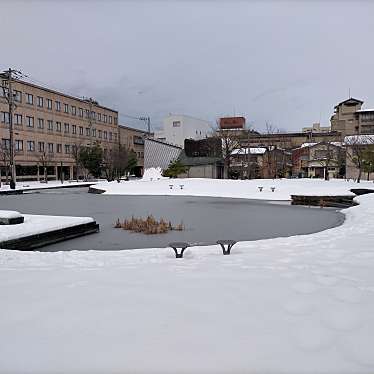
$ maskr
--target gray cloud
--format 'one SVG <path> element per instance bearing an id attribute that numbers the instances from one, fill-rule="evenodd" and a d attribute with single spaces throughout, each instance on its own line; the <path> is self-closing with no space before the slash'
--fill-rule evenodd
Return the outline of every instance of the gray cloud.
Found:
<path id="1" fill-rule="evenodd" d="M 240 1 L 232 0 L 188 1 L 184 0 L 100 1 L 4 1 L 0 1 L 0 14 L 10 14 L 1 20 L 3 33 L 0 66 L 3 70 L 9 66 L 21 69 L 33 78 L 76 95 L 96 97 L 103 105 L 114 107 L 124 114 L 151 116 L 154 124 L 159 125 L 163 116 L 171 112 L 189 114 L 214 121 L 218 116 L 229 114 L 243 114 L 258 129 L 263 129 L 267 121 L 281 128 L 295 130 L 320 119 L 327 125 L 334 105 L 348 96 L 349 87 L 353 96 L 363 99 L 368 106 L 374 106 L 374 77 L 372 70 L 374 55 L 371 46 L 374 33 L 374 3 L 367 1 Z M 142 126 L 142 124 L 122 117 L 122 122 Z"/>

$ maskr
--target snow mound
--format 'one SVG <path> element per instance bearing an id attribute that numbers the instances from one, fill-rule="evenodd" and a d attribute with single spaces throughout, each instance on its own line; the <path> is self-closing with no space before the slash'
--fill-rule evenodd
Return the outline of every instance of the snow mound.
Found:
<path id="1" fill-rule="evenodd" d="M 15 218 L 19 218 L 23 216 L 17 211 L 0 210 L 0 218 L 4 218 L 8 219 Z"/>
<path id="2" fill-rule="evenodd" d="M 143 175 L 142 180 L 146 181 L 150 181 L 164 179 L 169 179 L 167 178 L 162 176 L 162 169 L 159 167 L 155 168 L 149 168 L 145 170 Z"/>

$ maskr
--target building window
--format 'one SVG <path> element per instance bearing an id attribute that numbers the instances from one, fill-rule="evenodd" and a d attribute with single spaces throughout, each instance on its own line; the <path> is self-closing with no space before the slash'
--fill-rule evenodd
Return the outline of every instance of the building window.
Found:
<path id="1" fill-rule="evenodd" d="M 61 132 L 61 122 L 56 122 L 56 130 L 57 132 Z"/>
<path id="2" fill-rule="evenodd" d="M 101 113 L 98 113 L 97 116 L 98 121 L 101 122 Z"/>
<path id="3" fill-rule="evenodd" d="M 47 101 L 47 109 L 52 110 L 52 100 L 50 99 L 46 99 Z"/>
<path id="4" fill-rule="evenodd" d="M 51 120 L 49 120 L 47 121 L 48 125 L 48 129 L 49 131 L 53 131 L 53 121 Z"/>
<path id="5" fill-rule="evenodd" d="M 25 96 L 26 94 L 26 103 L 32 105 L 33 105 L 33 95 L 31 94 L 26 93 Z"/>
<path id="6" fill-rule="evenodd" d="M 4 123 L 9 124 L 9 113 L 7 112 L 1 112 L 1 122 Z"/>
<path id="7" fill-rule="evenodd" d="M 38 128 L 40 129 L 44 129 L 44 119 L 40 118 L 38 118 Z"/>
<path id="8" fill-rule="evenodd" d="M 93 111 L 91 111 L 91 119 L 96 120 L 96 113 Z"/>
<path id="9" fill-rule="evenodd" d="M 30 127 L 34 127 L 34 117 L 28 116 L 26 116 L 27 122 L 27 126 Z"/>
<path id="10" fill-rule="evenodd" d="M 44 142 L 38 142 L 38 151 L 40 152 L 44 152 L 45 149 Z"/>
<path id="11" fill-rule="evenodd" d="M 72 125 L 72 134 L 76 134 L 76 125 Z"/>
<path id="12" fill-rule="evenodd" d="M 54 144 L 52 143 L 48 143 L 48 151 L 49 153 L 53 153 L 54 151 Z"/>
<path id="13" fill-rule="evenodd" d="M 107 131 L 104 131 L 104 139 L 107 139 Z"/>
<path id="14" fill-rule="evenodd" d="M 3 137 L 2 141 L 2 145 L 3 149 L 8 150 L 10 149 L 10 139 L 4 139 Z"/>
<path id="15" fill-rule="evenodd" d="M 68 123 L 64 123 L 64 133 L 69 133 L 70 129 L 68 128 L 70 127 Z"/>
<path id="16" fill-rule="evenodd" d="M 90 112 L 87 108 L 85 111 L 85 118 L 88 119 L 89 119 L 89 116 Z"/>
<path id="17" fill-rule="evenodd" d="M 112 124 L 112 116 L 109 116 L 109 124 Z"/>
<path id="18" fill-rule="evenodd" d="M 32 152 L 36 151 L 35 150 L 35 141 L 27 141 L 27 151 Z"/>
<path id="19" fill-rule="evenodd" d="M 62 144 L 58 144 L 56 145 L 57 147 L 57 153 L 62 153 Z"/>
<path id="20" fill-rule="evenodd" d="M 173 127 L 180 127 L 181 123 L 180 121 L 173 121 Z"/>
<path id="21" fill-rule="evenodd" d="M 90 128 L 86 128 L 86 136 L 90 136 Z"/>
<path id="22" fill-rule="evenodd" d="M 112 141 L 112 132 L 109 132 L 109 141 Z"/>
<path id="23" fill-rule="evenodd" d="M 60 101 L 55 101 L 55 110 L 57 111 L 61 111 L 61 105 Z"/>
<path id="24" fill-rule="evenodd" d="M 15 113 L 14 118 L 15 125 L 22 125 L 22 118 L 23 118 L 21 114 L 16 114 Z"/>
<path id="25" fill-rule="evenodd" d="M 102 130 L 98 130 L 98 138 L 100 138 L 101 140 L 102 136 Z"/>
<path id="26" fill-rule="evenodd" d="M 117 117 L 114 117 L 114 124 L 117 125 L 118 121 Z"/>
<path id="27" fill-rule="evenodd" d="M 39 107 L 43 107 L 44 105 L 44 101 L 43 97 L 38 96 L 37 99 L 37 106 Z"/>
<path id="28" fill-rule="evenodd" d="M 76 106 L 72 106 L 71 109 L 72 115 L 74 115 L 75 117 L 76 113 Z"/>
<path id="29" fill-rule="evenodd" d="M 80 126 L 79 129 L 79 135 L 83 135 L 83 127 Z"/>
<path id="30" fill-rule="evenodd" d="M 65 144 L 65 152 L 66 154 L 70 154 L 70 145 L 69 144 Z"/>
<path id="31" fill-rule="evenodd" d="M 94 127 L 92 130 L 92 136 L 95 137 L 96 137 L 96 130 Z"/>
<path id="32" fill-rule="evenodd" d="M 23 151 L 23 140 L 16 140 L 15 143 L 15 151 L 20 152 L 18 151 Z"/>
<path id="33" fill-rule="evenodd" d="M 103 116 L 104 123 L 107 123 L 107 116 L 105 113 Z"/>
<path id="34" fill-rule="evenodd" d="M 64 104 L 64 113 L 69 113 L 69 108 L 68 104 Z"/>
<path id="35" fill-rule="evenodd" d="M 83 109 L 81 108 L 79 108 L 79 117 L 83 117 Z"/>
<path id="36" fill-rule="evenodd" d="M 116 142 L 117 140 L 117 133 L 114 133 L 114 138 Z"/>
<path id="37" fill-rule="evenodd" d="M 21 103 L 22 101 L 22 92 L 20 91 L 14 90 L 14 100 L 17 102 Z"/>

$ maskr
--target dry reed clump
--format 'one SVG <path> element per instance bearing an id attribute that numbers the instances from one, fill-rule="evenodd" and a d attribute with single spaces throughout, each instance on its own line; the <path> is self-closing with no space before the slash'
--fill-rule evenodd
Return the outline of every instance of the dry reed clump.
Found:
<path id="1" fill-rule="evenodd" d="M 175 226 L 173 226 L 171 222 L 167 221 L 162 218 L 158 221 L 151 215 L 148 215 L 145 219 L 132 216 L 130 220 L 126 219 L 122 222 L 118 218 L 114 226 L 116 228 L 120 228 L 134 232 L 140 233 L 151 234 L 158 234 L 167 233 L 168 231 L 175 230 L 180 231 L 184 230 L 183 222 Z"/>

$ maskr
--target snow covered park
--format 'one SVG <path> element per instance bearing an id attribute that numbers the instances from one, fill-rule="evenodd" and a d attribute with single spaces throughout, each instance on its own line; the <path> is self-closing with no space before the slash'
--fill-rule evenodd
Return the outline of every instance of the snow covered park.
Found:
<path id="1" fill-rule="evenodd" d="M 290 195 L 353 195 L 350 189 L 355 188 L 363 188 L 374 189 L 374 183 L 371 181 L 363 181 L 358 184 L 352 180 L 348 181 L 340 179 L 335 179 L 327 181 L 319 179 L 261 179 L 245 180 L 215 179 L 202 179 L 198 178 L 182 179 L 157 178 L 157 172 L 152 180 L 148 178 L 142 180 L 115 182 L 101 182 L 96 184 L 94 188 L 104 190 L 106 194 L 119 195 L 142 195 L 201 196 L 256 199 L 265 200 L 290 200 Z"/>
<path id="2" fill-rule="evenodd" d="M 42 189 L 55 188 L 71 186 L 80 186 L 90 184 L 95 184 L 96 182 L 73 181 L 65 181 L 62 184 L 60 180 L 54 180 L 52 181 L 48 181 L 48 183 L 36 181 L 18 181 L 16 184 L 16 190 L 25 190 Z M 2 182 L 0 188 L 0 192 L 4 191 L 8 191 L 11 189 L 10 188 L 9 184 L 6 184 Z"/>
<path id="3" fill-rule="evenodd" d="M 237 243 L 229 256 L 224 256 L 218 246 L 188 248 L 183 259 L 176 259 L 171 248 L 100 252 L 96 251 L 44 253 L 0 250 L 0 372 L 62 372 L 66 373 L 105 372 L 174 373 L 178 372 L 335 373 L 372 373 L 374 369 L 373 339 L 374 333 L 374 194 L 356 198 L 360 205 L 344 210 L 346 219 L 342 226 L 309 235 Z M 374 183 L 364 182 L 359 184 L 344 181 L 286 180 L 221 181 L 213 180 L 164 180 L 152 180 L 106 183 L 97 186 L 111 194 L 219 196 L 277 200 L 289 200 L 291 194 L 332 195 L 349 194 L 349 188 L 372 188 Z"/>

